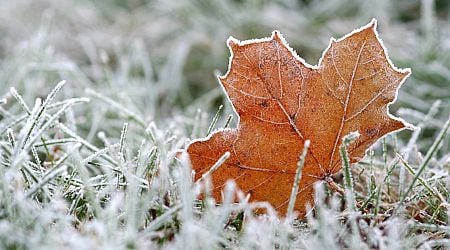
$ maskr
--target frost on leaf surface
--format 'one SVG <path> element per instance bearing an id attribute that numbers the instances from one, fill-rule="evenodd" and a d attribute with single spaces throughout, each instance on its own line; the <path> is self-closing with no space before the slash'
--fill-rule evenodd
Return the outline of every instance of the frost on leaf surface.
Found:
<path id="1" fill-rule="evenodd" d="M 244 192 L 249 193 L 252 201 L 268 201 L 280 212 L 284 213 L 287 208 L 298 160 L 306 139 L 311 141 L 304 168 L 295 206 L 301 217 L 305 214 L 305 207 L 307 203 L 313 204 L 313 183 L 339 171 L 341 167 L 341 161 L 338 150 L 344 136 L 356 130 L 361 136 L 349 146 L 348 151 L 351 162 L 356 162 L 363 157 L 366 149 L 382 136 L 405 127 L 405 122 L 389 114 L 388 105 L 395 101 L 398 89 L 410 73 L 409 69 L 405 70 L 397 69 L 391 62 L 383 45 L 376 32 L 376 21 L 374 20 L 367 25 L 337 40 L 332 39 L 317 66 L 310 66 L 291 49 L 278 31 L 274 31 L 270 38 L 245 41 L 241 42 L 231 37 L 228 41 L 231 54 L 228 73 L 219 79 L 240 120 L 236 129 L 219 130 L 206 138 L 194 141 L 187 148 L 197 180 L 226 152 L 230 152 L 231 156 L 212 175 L 214 197 L 220 202 L 222 186 L 229 179 L 233 179 Z"/>

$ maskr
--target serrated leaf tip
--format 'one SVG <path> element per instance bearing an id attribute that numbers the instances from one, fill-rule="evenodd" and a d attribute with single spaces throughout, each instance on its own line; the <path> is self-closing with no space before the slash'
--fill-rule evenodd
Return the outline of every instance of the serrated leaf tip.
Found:
<path id="1" fill-rule="evenodd" d="M 230 36 L 227 41 L 227 43 L 230 49 L 233 50 L 239 46 L 239 41 L 232 36 Z"/>

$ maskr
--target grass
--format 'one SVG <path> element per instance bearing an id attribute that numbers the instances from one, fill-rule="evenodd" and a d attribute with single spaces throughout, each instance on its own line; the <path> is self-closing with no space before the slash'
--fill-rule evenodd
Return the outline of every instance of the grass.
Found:
<path id="1" fill-rule="evenodd" d="M 448 136 L 450 105 L 450 42 L 449 3 L 441 0 L 360 2 L 355 0 L 335 1 L 204 1 L 200 0 L 160 1 L 93 1 L 19 0 L 0 2 L 0 59 L 0 249 L 96 249 L 197 248 L 318 249 L 328 248 L 377 249 L 445 249 L 450 247 L 449 205 L 450 195 L 450 143 Z M 192 182 L 187 159 L 175 160 L 175 156 L 188 140 L 205 136 L 216 128 L 236 126 L 236 119 L 214 76 L 226 70 L 229 53 L 224 43 L 229 35 L 242 39 L 268 36 L 273 29 L 279 29 L 295 49 L 311 64 L 315 64 L 331 36 L 338 37 L 368 22 L 373 17 L 378 18 L 381 35 L 395 64 L 400 67 L 411 67 L 413 73 L 402 88 L 396 102 L 390 110 L 416 126 L 414 130 L 404 131 L 384 138 L 371 148 L 362 162 L 346 167 L 343 176 L 335 175 L 333 188 L 324 183 L 317 183 L 315 210 L 303 220 L 279 217 L 267 203 L 249 203 L 245 194 L 239 193 L 239 203 L 232 203 L 232 193 L 239 188 L 231 182 L 225 185 L 223 205 L 217 206 L 208 193 L 210 183 L 206 175 L 205 200 L 195 200 L 202 187 Z M 255 207 L 266 207 L 267 214 L 260 217 L 251 213 Z M 211 171 L 218 167 L 228 156 L 224 154 Z M 346 157 L 344 144 L 340 153 Z"/>

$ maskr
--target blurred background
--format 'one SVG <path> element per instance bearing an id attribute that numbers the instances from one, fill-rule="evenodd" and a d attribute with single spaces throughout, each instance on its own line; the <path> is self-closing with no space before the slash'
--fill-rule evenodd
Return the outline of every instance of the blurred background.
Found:
<path id="1" fill-rule="evenodd" d="M 269 36 L 272 30 L 278 29 L 298 54 L 311 64 L 315 65 L 332 36 L 337 38 L 367 23 L 373 18 L 378 19 L 378 30 L 395 65 L 402 68 L 412 68 L 412 74 L 400 91 L 399 100 L 391 107 L 392 111 L 411 123 L 418 124 L 426 118 L 426 125 L 421 135 L 424 140 L 420 147 L 428 147 L 437 130 L 442 126 L 450 112 L 450 2 L 446 0 L 357 1 L 353 0 L 289 0 L 285 1 L 241 0 L 228 1 L 188 0 L 171 1 L 121 0 L 97 1 L 81 0 L 65 1 L 53 0 L 13 1 L 1 0 L 0 5 L 0 87 L 3 97 L 8 95 L 9 87 L 15 87 L 23 96 L 26 102 L 32 104 L 35 97 L 44 97 L 62 78 L 68 81 L 59 98 L 69 98 L 85 96 L 93 98 L 92 104 L 74 109 L 74 117 L 78 132 L 89 139 L 93 137 L 93 126 L 101 127 L 105 131 L 120 131 L 123 121 L 116 117 L 134 118 L 139 124 L 154 121 L 160 126 L 170 125 L 184 135 L 194 137 L 203 135 L 190 132 L 200 109 L 206 127 L 221 103 L 225 104 L 223 120 L 232 112 L 216 79 L 216 75 L 224 73 L 227 69 L 229 54 L 225 40 L 231 35 L 241 40 Z M 95 105 L 96 100 L 107 103 L 113 99 L 115 105 Z M 426 115 L 434 103 L 435 107 L 427 118 Z"/>

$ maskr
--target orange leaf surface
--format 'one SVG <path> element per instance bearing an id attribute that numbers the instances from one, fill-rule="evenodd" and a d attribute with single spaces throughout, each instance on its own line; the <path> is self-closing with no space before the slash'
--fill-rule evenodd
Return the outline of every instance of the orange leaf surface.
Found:
<path id="1" fill-rule="evenodd" d="M 287 208 L 298 160 L 306 139 L 311 141 L 303 170 L 295 207 L 300 216 L 305 215 L 305 207 L 307 203 L 313 204 L 313 184 L 341 170 L 341 162 L 339 148 L 343 137 L 353 131 L 358 131 L 361 135 L 348 147 L 349 159 L 353 163 L 361 159 L 370 145 L 385 134 L 405 128 L 406 123 L 388 113 L 388 105 L 395 101 L 398 89 L 410 73 L 409 69 L 403 70 L 397 69 L 391 62 L 383 45 L 376 32 L 376 20 L 338 40 L 332 39 L 317 66 L 310 66 L 291 49 L 278 31 L 274 31 L 270 38 L 242 41 L 230 37 L 228 43 L 231 53 L 229 69 L 225 76 L 219 77 L 220 81 L 240 120 L 236 129 L 225 129 L 214 132 L 206 138 L 194 141 L 187 148 L 197 180 L 226 152 L 230 152 L 230 157 L 212 175 L 214 197 L 220 201 L 222 188 L 227 179 L 233 179 L 243 191 L 250 194 L 251 200 L 258 201 L 268 201 L 280 212 L 285 212 Z"/>

